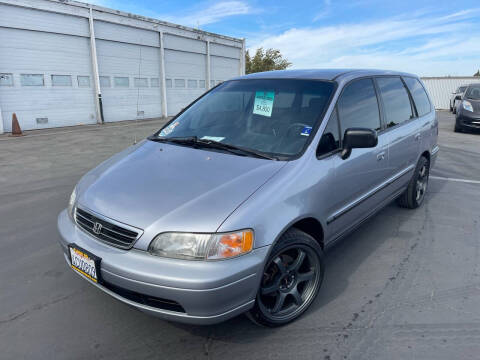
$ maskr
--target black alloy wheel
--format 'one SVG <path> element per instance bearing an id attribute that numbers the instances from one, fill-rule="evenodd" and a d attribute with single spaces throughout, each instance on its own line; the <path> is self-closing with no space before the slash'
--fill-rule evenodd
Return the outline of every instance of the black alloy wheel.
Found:
<path id="1" fill-rule="evenodd" d="M 424 156 L 421 156 L 418 162 L 411 180 L 405 192 L 397 198 L 397 202 L 399 206 L 412 209 L 417 208 L 423 203 L 428 186 L 430 163 L 428 159 Z"/>
<path id="2" fill-rule="evenodd" d="M 292 321 L 299 317 L 311 304 L 315 298 L 321 285 L 324 273 L 324 267 L 322 251 L 316 240 L 307 234 L 297 229 L 289 229 L 282 237 L 274 248 L 271 255 L 266 264 L 254 308 L 249 312 L 249 316 L 255 323 L 268 326 L 280 326 Z"/>

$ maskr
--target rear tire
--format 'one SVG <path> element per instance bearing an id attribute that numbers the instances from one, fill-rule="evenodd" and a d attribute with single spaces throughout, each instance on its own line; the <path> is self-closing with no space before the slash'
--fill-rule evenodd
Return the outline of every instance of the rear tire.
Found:
<path id="1" fill-rule="evenodd" d="M 428 186 L 429 174 L 429 162 L 426 157 L 422 156 L 418 162 L 411 180 L 410 181 L 406 191 L 399 197 L 397 199 L 397 204 L 401 207 L 412 209 L 417 208 L 423 203 Z"/>
<path id="2" fill-rule="evenodd" d="M 313 302 L 317 295 L 323 280 L 325 267 L 322 249 L 314 238 L 302 231 L 292 228 L 285 233 L 274 246 L 266 263 L 263 276 L 258 290 L 254 307 L 247 313 L 247 317 L 253 322 L 258 325 L 270 327 L 278 327 L 293 321 L 303 314 Z"/>

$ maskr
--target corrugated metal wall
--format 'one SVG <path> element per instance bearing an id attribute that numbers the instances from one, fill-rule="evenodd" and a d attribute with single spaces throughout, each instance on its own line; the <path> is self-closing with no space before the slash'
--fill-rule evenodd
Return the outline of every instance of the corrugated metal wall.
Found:
<path id="1" fill-rule="evenodd" d="M 436 109 L 449 109 L 450 98 L 452 94 L 458 87 L 462 85 L 477 82 L 475 83 L 480 83 L 480 77 L 428 77 L 422 79 L 431 97 L 433 102 Z"/>
<path id="2" fill-rule="evenodd" d="M 99 92 L 102 98 L 104 120 L 107 122 L 174 115 L 216 83 L 244 73 L 244 40 L 227 37 L 97 6 L 72 1 L 66 2 L 59 0 L 0 0 L 0 76 L 0 112 L 5 132 L 11 131 L 11 115 L 16 112 L 23 130 L 94 123 L 100 120 Z M 90 32 L 90 22 L 93 26 L 95 41 L 91 45 Z M 98 79 L 94 65 L 98 63 Z M 95 85 L 100 84 L 98 92 Z"/>

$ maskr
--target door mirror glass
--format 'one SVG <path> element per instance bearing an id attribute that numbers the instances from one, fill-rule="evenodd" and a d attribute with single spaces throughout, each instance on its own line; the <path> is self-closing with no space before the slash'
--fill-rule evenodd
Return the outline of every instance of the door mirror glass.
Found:
<path id="1" fill-rule="evenodd" d="M 352 149 L 357 148 L 372 148 L 377 146 L 378 142 L 377 132 L 374 130 L 366 128 L 349 128 L 345 131 L 343 143 L 342 159 L 346 159 L 350 156 Z"/>
<path id="2" fill-rule="evenodd" d="M 461 96 L 459 95 L 458 94 L 455 98 L 455 100 L 461 100 Z"/>

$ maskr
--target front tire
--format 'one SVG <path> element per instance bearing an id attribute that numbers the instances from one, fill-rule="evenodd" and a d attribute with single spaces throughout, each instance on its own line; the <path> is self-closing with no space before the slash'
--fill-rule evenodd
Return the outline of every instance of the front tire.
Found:
<path id="1" fill-rule="evenodd" d="M 259 325 L 271 327 L 281 326 L 293 321 L 306 311 L 316 297 L 323 281 L 325 267 L 322 249 L 314 238 L 302 231 L 292 228 L 285 233 L 274 246 L 265 266 L 263 277 L 257 293 L 255 305 L 247 314 L 250 320 Z"/>
<path id="2" fill-rule="evenodd" d="M 415 169 L 415 171 L 410 181 L 406 191 L 397 199 L 397 204 L 401 207 L 412 209 L 418 208 L 422 204 L 424 200 L 428 185 L 429 175 L 429 161 L 426 157 L 422 156 L 419 160 Z"/>

